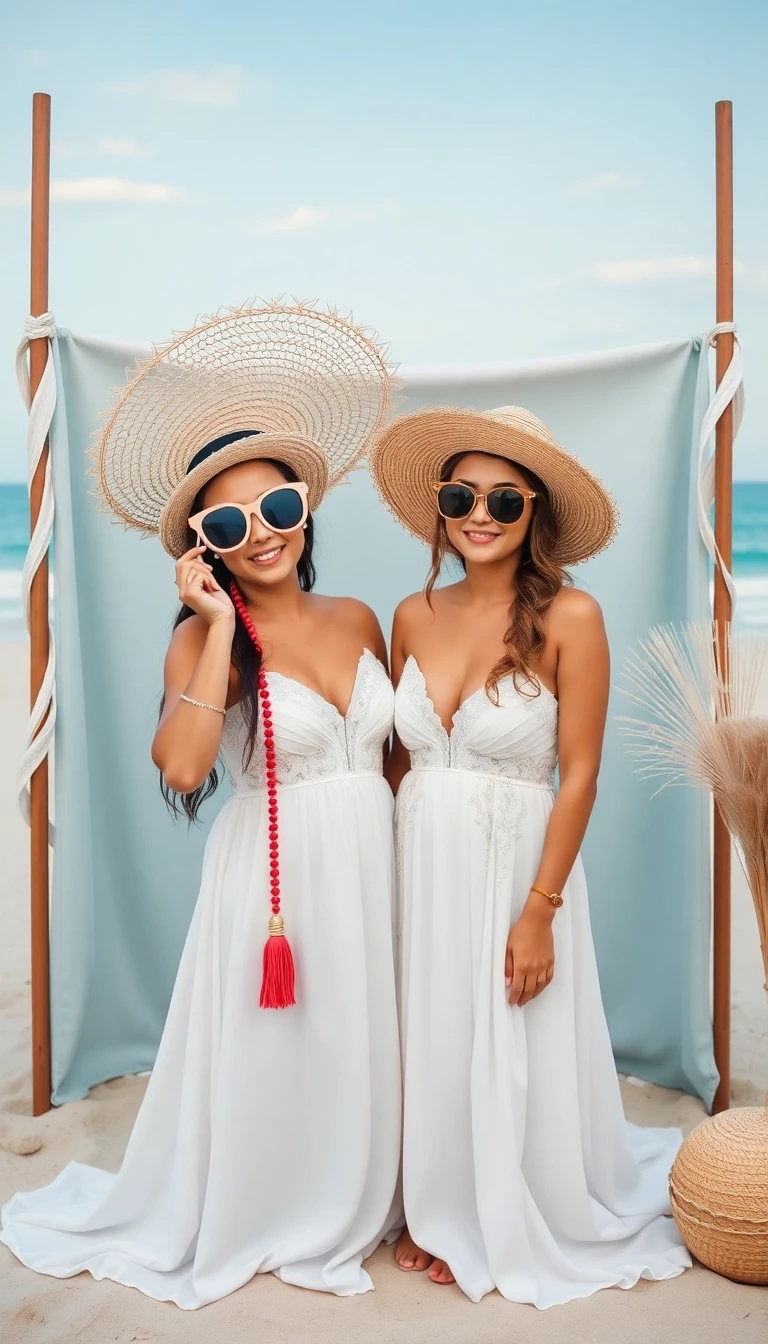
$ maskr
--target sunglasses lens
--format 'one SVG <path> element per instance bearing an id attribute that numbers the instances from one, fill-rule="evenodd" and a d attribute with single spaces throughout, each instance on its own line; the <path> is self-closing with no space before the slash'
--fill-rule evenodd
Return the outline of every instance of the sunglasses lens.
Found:
<path id="1" fill-rule="evenodd" d="M 489 515 L 495 521 L 502 525 L 511 525 L 520 519 L 523 513 L 525 505 L 525 497 L 513 488 L 498 488 L 489 493 L 486 503 Z"/>
<path id="2" fill-rule="evenodd" d="M 227 505 L 210 512 L 203 521 L 202 526 L 203 537 L 211 550 L 218 551 L 236 548 L 244 542 L 248 533 L 248 526 L 244 513 L 240 510 Z"/>
<path id="3" fill-rule="evenodd" d="M 272 491 L 261 503 L 261 514 L 267 526 L 277 531 L 289 531 L 299 526 L 303 519 L 304 513 L 304 504 L 301 494 L 294 487 L 289 486 Z"/>
<path id="4" fill-rule="evenodd" d="M 441 487 L 438 493 L 438 504 L 441 514 L 446 518 L 453 520 L 463 519 L 471 513 L 474 505 L 474 493 L 467 487 L 459 483 L 448 483 Z"/>

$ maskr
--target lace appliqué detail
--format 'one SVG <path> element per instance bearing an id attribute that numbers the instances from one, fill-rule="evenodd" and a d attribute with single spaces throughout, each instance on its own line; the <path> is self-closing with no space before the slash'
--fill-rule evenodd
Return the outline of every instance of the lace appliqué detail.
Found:
<path id="1" fill-rule="evenodd" d="M 221 743 L 221 752 L 230 784 L 235 789 L 245 781 L 251 787 L 256 789 L 265 787 L 266 756 L 264 742 L 260 727 L 258 731 L 253 756 L 245 769 L 243 761 L 247 736 L 245 723 L 241 707 L 239 703 L 229 709 L 225 717 Z"/>
<path id="2" fill-rule="evenodd" d="M 411 707 L 424 731 L 424 736 L 428 744 L 422 747 L 409 749 L 412 770 L 416 771 L 425 769 L 448 768 L 450 761 L 450 741 L 429 697 L 424 677 L 416 660 L 412 656 L 407 659 L 400 682 L 403 692 L 409 696 Z"/>
<path id="3" fill-rule="evenodd" d="M 278 672 L 268 672 L 275 730 L 277 780 L 279 788 L 312 783 L 347 773 L 381 774 L 383 767 L 383 746 L 391 730 L 393 691 L 385 669 L 368 649 L 360 657 L 349 707 L 345 717 L 321 695 L 303 684 Z M 265 749 L 260 724 L 254 755 L 246 770 L 242 765 L 247 735 L 241 707 L 237 705 L 227 712 L 222 737 L 222 754 L 235 795 L 265 792 Z"/>
<path id="4" fill-rule="evenodd" d="M 349 755 L 349 767 L 357 773 L 368 774 L 383 773 L 383 742 L 378 719 L 374 713 L 375 703 L 382 690 L 382 676 L 386 674 L 375 654 L 366 649 L 360 657 L 356 682 L 344 725 L 347 750 Z"/>
<path id="5" fill-rule="evenodd" d="M 536 755 L 495 756 L 477 751 L 467 744 L 466 739 L 471 738 L 477 724 L 488 712 L 488 699 L 483 687 L 462 704 L 454 717 L 454 728 L 451 738 L 451 765 L 455 768 L 495 776 L 510 782 L 520 782 L 552 787 L 556 760 L 556 742 L 558 711 L 557 700 L 545 690 L 537 697 L 518 697 L 527 713 L 535 716 L 551 734 L 552 748 Z"/>
<path id="6" fill-rule="evenodd" d="M 509 861 L 515 841 L 520 840 L 526 810 L 524 792 L 512 787 L 504 788 L 497 780 L 486 777 L 479 777 L 472 783 L 471 810 L 472 819 L 482 835 L 487 851 L 491 852 L 492 846 L 498 862 L 501 876 L 507 876 L 509 869 Z"/>
<path id="7" fill-rule="evenodd" d="M 404 856 L 406 837 L 413 833 L 416 816 L 420 809 L 425 795 L 426 781 L 425 771 L 412 768 L 404 777 L 397 792 L 394 817 L 395 831 L 395 861 L 398 878 L 404 873 Z"/>

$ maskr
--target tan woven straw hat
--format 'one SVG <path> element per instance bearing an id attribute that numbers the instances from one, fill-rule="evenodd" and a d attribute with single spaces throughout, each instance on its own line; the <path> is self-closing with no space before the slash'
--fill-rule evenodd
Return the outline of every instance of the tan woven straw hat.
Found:
<path id="1" fill-rule="evenodd" d="M 391 374 L 383 351 L 366 332 L 332 311 L 323 312 L 307 305 L 276 302 L 262 306 L 233 309 L 199 320 L 191 330 L 178 334 L 130 372 L 127 385 L 115 390 L 113 403 L 90 448 L 101 504 L 126 525 L 148 535 L 159 533 L 164 548 L 176 558 L 188 548 L 187 521 L 200 488 L 225 468 L 247 460 L 270 458 L 286 463 L 307 486 L 310 511 L 361 460 L 372 437 L 381 427 L 390 404 Z"/>
<path id="2" fill-rule="evenodd" d="M 619 526 L 618 508 L 606 489 L 575 457 L 563 450 L 543 423 L 524 408 L 509 406 L 484 412 L 454 408 L 425 409 L 392 421 L 379 435 L 370 453 L 370 467 L 378 490 L 385 504 L 406 528 L 421 539 L 431 544 L 438 515 L 433 483 L 438 480 L 444 463 L 459 452 L 482 452 L 506 458 L 535 473 L 546 485 L 559 528 L 558 551 L 551 557 L 562 565 L 572 565 L 590 558 L 611 544 Z"/>

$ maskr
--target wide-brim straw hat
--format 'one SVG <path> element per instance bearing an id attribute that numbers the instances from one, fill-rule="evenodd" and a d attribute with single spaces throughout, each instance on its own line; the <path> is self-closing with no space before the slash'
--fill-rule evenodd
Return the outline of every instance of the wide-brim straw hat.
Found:
<path id="1" fill-rule="evenodd" d="M 150 359 L 138 362 L 125 386 L 114 390 L 112 405 L 91 446 L 99 500 L 123 524 L 146 535 L 159 534 L 166 551 L 178 558 L 189 546 L 187 522 L 201 488 L 223 470 L 242 461 L 269 458 L 285 463 L 308 486 L 309 510 L 316 509 L 326 493 L 362 460 L 370 441 L 383 424 L 391 402 L 392 373 L 383 350 L 367 332 L 333 311 L 324 312 L 304 304 L 276 302 L 260 306 L 231 309 L 204 319 L 155 350 Z M 206 453 L 220 439 L 231 441 Z"/>
<path id="2" fill-rule="evenodd" d="M 509 406 L 487 411 L 444 407 L 421 410 L 394 420 L 378 436 L 370 452 L 370 468 L 380 496 L 392 513 L 413 535 L 431 544 L 438 516 L 434 486 L 445 463 L 458 453 L 482 452 L 505 458 L 535 473 L 546 486 L 558 527 L 558 542 L 551 558 L 561 565 L 574 565 L 595 555 L 611 544 L 619 527 L 618 508 L 605 487 L 589 470 L 560 446 L 543 422 L 522 407 Z"/>

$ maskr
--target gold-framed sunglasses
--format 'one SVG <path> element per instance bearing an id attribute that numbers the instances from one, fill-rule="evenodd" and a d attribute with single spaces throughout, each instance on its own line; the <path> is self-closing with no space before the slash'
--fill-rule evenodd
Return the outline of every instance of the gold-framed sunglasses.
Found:
<path id="1" fill-rule="evenodd" d="M 462 482 L 437 481 L 432 484 L 437 496 L 437 509 L 444 519 L 455 521 L 467 518 L 472 514 L 478 502 L 483 502 L 491 519 L 502 526 L 509 526 L 517 522 L 522 517 L 527 501 L 537 498 L 537 492 L 524 487 L 510 486 L 497 487 L 486 493 L 480 493 Z"/>
<path id="2" fill-rule="evenodd" d="M 267 529 L 280 534 L 293 532 L 306 522 L 308 515 L 308 485 L 300 481 L 270 488 L 250 504 L 224 503 L 207 508 L 188 519 L 188 525 L 208 548 L 218 554 L 234 551 L 246 544 L 251 532 L 251 518 L 255 514 Z"/>

